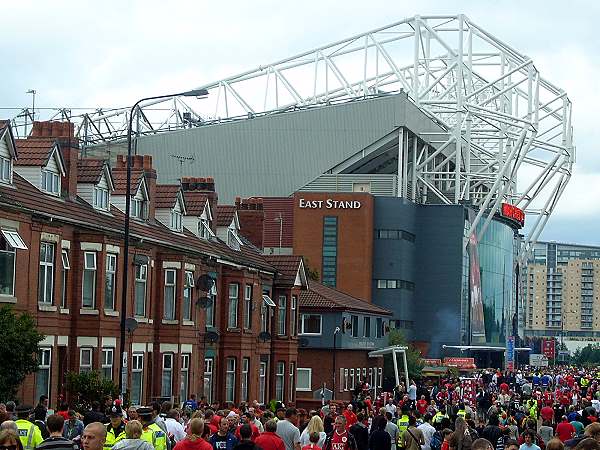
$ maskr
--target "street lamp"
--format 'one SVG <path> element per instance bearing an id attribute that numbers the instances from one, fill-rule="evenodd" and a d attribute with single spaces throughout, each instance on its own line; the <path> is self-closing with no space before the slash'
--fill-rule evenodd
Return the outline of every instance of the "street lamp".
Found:
<path id="1" fill-rule="evenodd" d="M 341 331 L 340 327 L 336 327 L 333 334 L 333 382 L 332 384 L 333 388 L 332 395 L 332 399 L 336 398 L 335 397 L 336 387 L 336 335 Z"/>
<path id="2" fill-rule="evenodd" d="M 120 333 L 120 351 L 121 355 L 125 355 L 125 341 L 126 325 L 127 303 L 127 291 L 129 268 L 129 249 L 130 227 L 130 212 L 131 190 L 132 128 L 132 123 L 133 115 L 135 110 L 141 102 L 182 96 L 189 97 L 197 97 L 209 95 L 207 89 L 195 89 L 188 91 L 179 93 L 148 97 L 138 100 L 131 108 L 128 124 L 127 137 L 127 160 L 126 193 L 125 217 L 124 232 L 124 267 L 122 285 L 122 299 L 121 310 Z M 119 379 L 119 391 L 123 396 L 123 384 L 124 372 L 122 367 L 121 377 Z"/>

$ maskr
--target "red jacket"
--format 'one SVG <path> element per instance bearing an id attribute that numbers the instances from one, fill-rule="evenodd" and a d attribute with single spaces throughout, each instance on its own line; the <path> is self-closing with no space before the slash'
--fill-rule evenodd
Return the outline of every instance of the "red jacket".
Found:
<path id="1" fill-rule="evenodd" d="M 258 436 L 255 441 L 255 444 L 260 447 L 264 450 L 287 450 L 283 441 L 276 433 L 272 432 L 264 432 Z"/>

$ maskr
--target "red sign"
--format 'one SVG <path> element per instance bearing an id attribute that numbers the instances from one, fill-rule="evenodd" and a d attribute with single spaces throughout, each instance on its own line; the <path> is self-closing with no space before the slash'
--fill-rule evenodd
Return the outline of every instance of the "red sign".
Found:
<path id="1" fill-rule="evenodd" d="M 424 365 L 427 366 L 433 366 L 437 367 L 442 365 L 442 360 L 440 359 L 422 359 Z"/>
<path id="2" fill-rule="evenodd" d="M 453 367 L 457 367 L 459 369 L 475 369 L 476 367 L 475 363 L 474 358 L 466 357 L 445 357 L 443 361 L 445 366 Z"/>
<path id="3" fill-rule="evenodd" d="M 513 205 L 506 203 L 502 203 L 501 214 L 504 217 L 512 220 L 518 223 L 522 227 L 524 226 L 525 218 L 525 214 L 523 210 Z"/>
<path id="4" fill-rule="evenodd" d="M 546 357 L 550 359 L 554 359 L 555 355 L 555 340 L 553 339 L 543 339 L 542 342 L 542 352 Z"/>

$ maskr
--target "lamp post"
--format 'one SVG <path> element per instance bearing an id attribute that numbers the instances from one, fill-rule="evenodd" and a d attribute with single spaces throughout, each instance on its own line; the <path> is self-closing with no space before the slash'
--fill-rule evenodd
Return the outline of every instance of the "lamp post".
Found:
<path id="1" fill-rule="evenodd" d="M 332 401 L 335 397 L 336 383 L 336 335 L 341 331 L 340 327 L 336 327 L 333 334 L 333 381 L 332 385 L 333 389 L 332 394 Z"/>
<path id="2" fill-rule="evenodd" d="M 130 214 L 131 188 L 131 169 L 132 147 L 132 121 L 135 110 L 141 102 L 181 96 L 192 97 L 206 96 L 209 92 L 205 89 L 196 89 L 179 93 L 148 97 L 140 99 L 132 106 L 128 123 L 127 138 L 127 155 L 126 196 L 125 213 L 124 236 L 124 253 L 122 289 L 122 296 L 120 330 L 120 351 L 121 355 L 125 355 L 125 341 L 126 325 L 127 303 L 129 263 Z M 123 396 L 123 381 L 126 374 L 122 366 L 121 375 L 119 379 L 119 391 Z"/>

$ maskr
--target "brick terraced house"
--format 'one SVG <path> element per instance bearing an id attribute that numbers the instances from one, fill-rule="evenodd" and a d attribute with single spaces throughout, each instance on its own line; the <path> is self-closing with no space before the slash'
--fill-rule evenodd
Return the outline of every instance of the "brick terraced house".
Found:
<path id="1" fill-rule="evenodd" d="M 284 261 L 266 256 L 240 233 L 236 208 L 221 208 L 212 178 L 183 178 L 178 185 L 158 185 L 150 156 L 134 156 L 132 175 L 130 266 L 123 268 L 126 159 L 120 156 L 113 168 L 104 160 L 81 159 L 71 123 L 36 122 L 28 139 L 15 140 L 8 122 L 0 122 L 0 303 L 12 304 L 17 311 L 28 311 L 45 337 L 40 346 L 38 371 L 28 377 L 17 395 L 22 402 L 32 403 L 43 393 L 50 397 L 52 406 L 65 389 L 66 372 L 97 370 L 117 383 L 123 361 L 127 361 L 128 373 L 126 381 L 132 403 L 144 404 L 155 398 L 187 399 L 190 394 L 205 395 L 209 401 L 267 401 L 274 399 L 295 403 L 298 337 L 298 300 L 307 283 L 301 257 Z M 128 269 L 127 318 L 134 318 L 138 325 L 126 338 L 126 355 L 119 355 L 122 275 Z"/>

